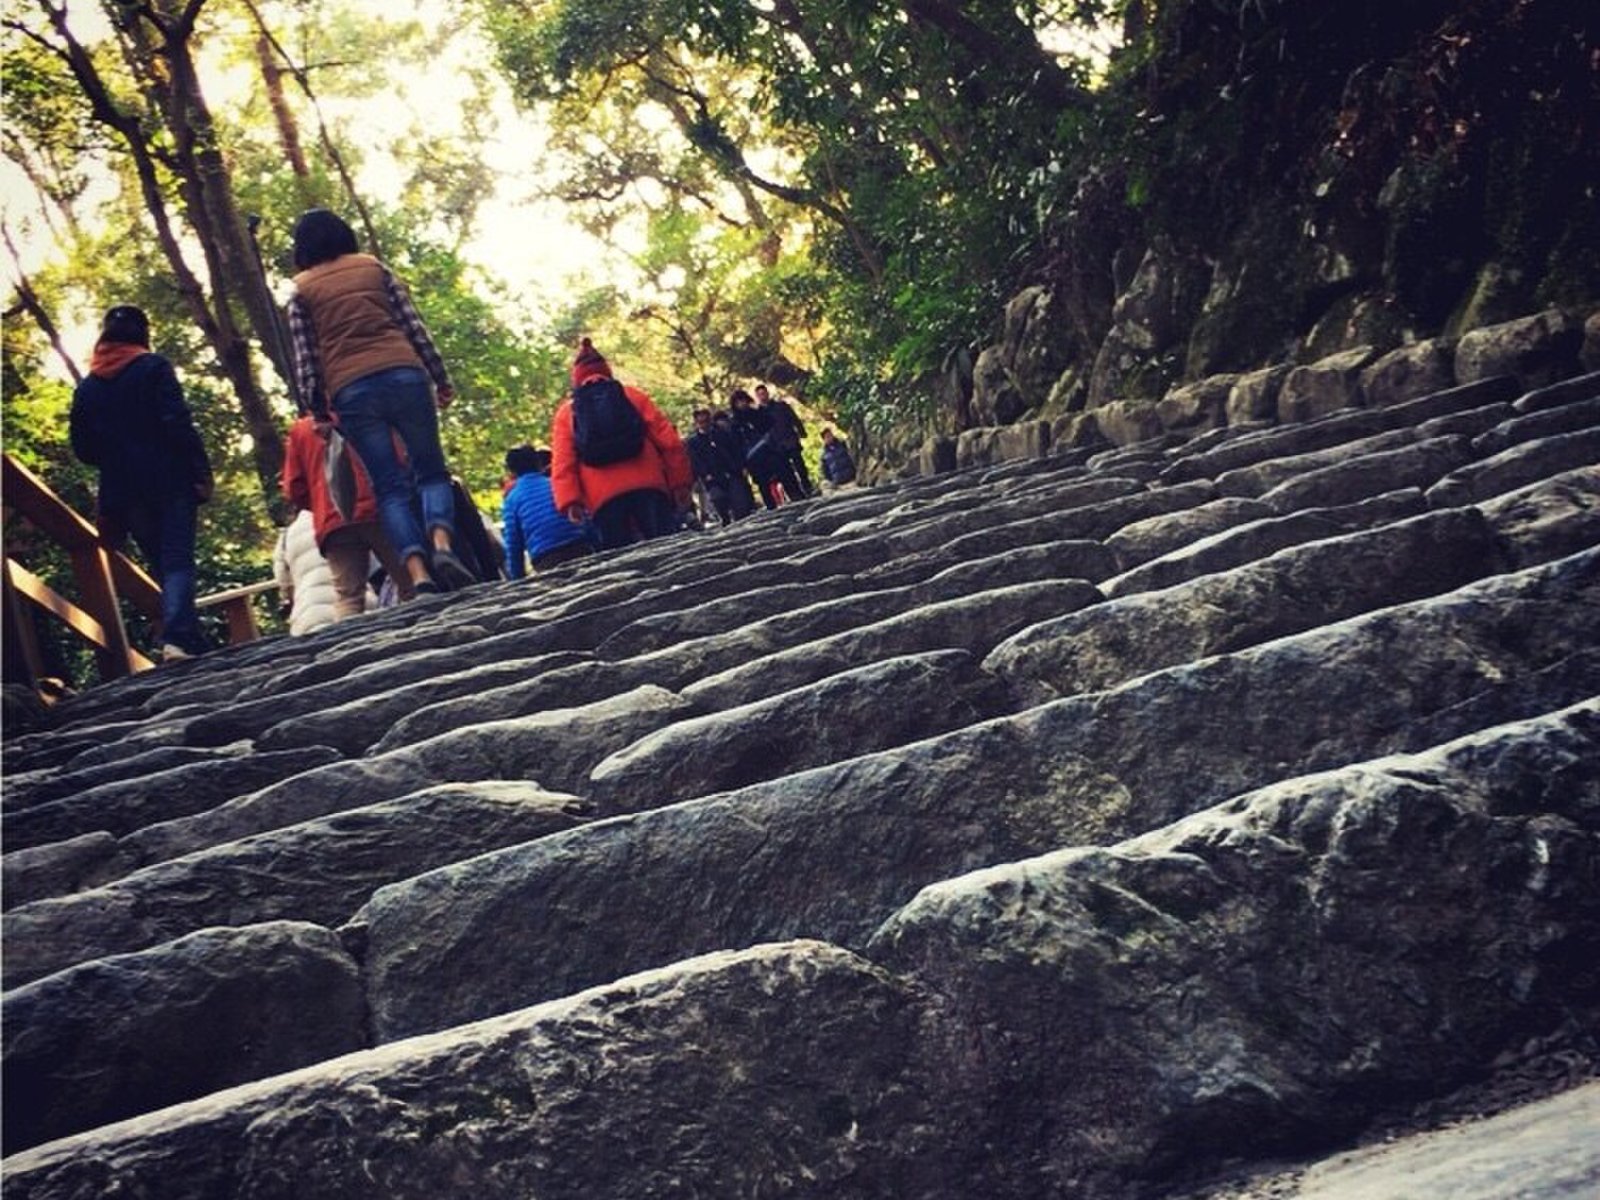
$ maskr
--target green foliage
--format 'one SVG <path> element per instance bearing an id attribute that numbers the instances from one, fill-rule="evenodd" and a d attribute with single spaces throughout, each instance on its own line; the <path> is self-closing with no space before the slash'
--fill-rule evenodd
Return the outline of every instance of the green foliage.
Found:
<path id="1" fill-rule="evenodd" d="M 771 242 L 806 250 L 807 272 L 776 268 L 781 252 L 764 263 L 766 277 L 740 277 L 706 256 L 703 241 L 658 237 L 651 253 L 672 256 L 703 301 L 697 326 L 726 374 L 749 375 L 762 345 L 795 348 L 819 380 L 796 385 L 850 412 L 880 404 L 867 380 L 914 377 L 935 368 L 953 347 L 973 343 L 994 320 L 997 299 L 1030 270 L 1042 229 L 1061 202 L 1063 161 L 1079 141 L 1075 123 L 1065 117 L 1093 72 L 1086 60 L 1045 54 L 1039 35 L 1103 21 L 1111 5 L 1098 3 L 944 4 L 915 8 L 886 0 L 828 0 L 804 5 L 756 6 L 737 0 L 691 0 L 687 3 L 564 0 L 480 6 L 513 88 L 526 104 L 554 103 L 558 129 L 582 130 L 555 147 L 575 184 L 567 198 L 615 218 L 617 198 L 679 216 L 688 197 Z M 630 189 L 629 171 L 661 182 L 661 192 Z M 663 138 L 670 131 L 682 149 L 674 153 Z"/>

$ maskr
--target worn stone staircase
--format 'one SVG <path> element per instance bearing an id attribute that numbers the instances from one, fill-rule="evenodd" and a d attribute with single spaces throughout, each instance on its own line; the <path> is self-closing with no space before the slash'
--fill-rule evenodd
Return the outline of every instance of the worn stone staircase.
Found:
<path id="1" fill-rule="evenodd" d="M 1554 381 L 1488 360 L 1442 386 L 1289 424 L 1259 421 L 1112 449 L 1079 448 L 843 493 L 562 569 L 375 614 L 304 638 L 266 640 L 95 689 L 61 704 L 49 729 L 4 743 L 4 1197 L 1172 1197 L 1231 1169 L 1319 1156 L 1512 1076 L 1552 1093 L 1593 1075 L 1600 1044 L 1600 373 Z"/>

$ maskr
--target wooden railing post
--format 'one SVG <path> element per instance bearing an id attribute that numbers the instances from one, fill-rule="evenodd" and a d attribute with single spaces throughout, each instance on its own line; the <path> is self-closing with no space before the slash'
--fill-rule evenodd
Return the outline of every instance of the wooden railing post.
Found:
<path id="1" fill-rule="evenodd" d="M 37 631 L 32 614 L 26 609 L 23 599 L 13 581 L 13 562 L 5 558 L 0 579 L 0 594 L 3 598 L 3 619 L 5 626 L 5 649 L 8 655 L 14 653 L 20 656 L 27 679 L 31 684 L 44 677 L 46 673 Z M 13 678 L 8 668 L 7 679 Z"/>
<path id="2" fill-rule="evenodd" d="M 93 648 L 101 679 L 108 680 L 128 675 L 131 669 L 130 648 L 116 590 L 112 578 L 108 551 L 99 543 L 71 550 L 71 559 L 83 609 L 101 625 L 102 642 Z"/>

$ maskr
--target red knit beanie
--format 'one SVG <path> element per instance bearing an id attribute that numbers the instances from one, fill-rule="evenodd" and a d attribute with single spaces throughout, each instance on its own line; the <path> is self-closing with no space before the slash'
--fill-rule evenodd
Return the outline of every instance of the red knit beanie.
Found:
<path id="1" fill-rule="evenodd" d="M 598 376 L 611 377 L 612 372 L 608 362 L 593 346 L 590 339 L 586 336 L 581 339 L 580 348 L 571 371 L 572 381 L 575 387 L 588 379 Z"/>

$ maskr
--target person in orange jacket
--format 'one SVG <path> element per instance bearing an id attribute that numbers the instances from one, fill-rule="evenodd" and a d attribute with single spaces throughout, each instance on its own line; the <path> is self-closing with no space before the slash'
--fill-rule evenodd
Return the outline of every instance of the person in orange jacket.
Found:
<path id="1" fill-rule="evenodd" d="M 406 568 L 386 536 L 379 521 L 378 507 L 366 470 L 352 457 L 356 487 L 354 510 L 347 516 L 339 511 L 325 476 L 329 441 L 317 432 L 312 415 L 303 412 L 291 425 L 286 439 L 281 484 L 282 494 L 294 507 L 311 512 L 316 543 L 332 573 L 335 593 L 334 620 L 340 620 L 364 611 L 371 557 L 375 555 L 399 589 L 402 599 L 412 599 L 413 588 Z"/>
<path id="2" fill-rule="evenodd" d="M 590 381 L 613 378 L 610 365 L 586 336 L 582 341 L 571 372 L 574 392 L 558 406 L 551 425 L 551 480 L 555 505 L 574 524 L 591 518 L 603 549 L 613 549 L 675 532 L 679 527 L 678 513 L 687 503 L 694 476 L 687 451 L 677 430 L 644 391 L 626 384 L 620 389 L 644 426 L 637 454 L 599 466 L 583 460 L 575 431 L 574 396 Z"/>

